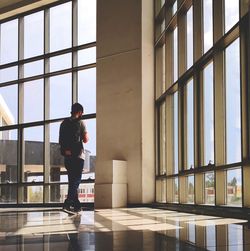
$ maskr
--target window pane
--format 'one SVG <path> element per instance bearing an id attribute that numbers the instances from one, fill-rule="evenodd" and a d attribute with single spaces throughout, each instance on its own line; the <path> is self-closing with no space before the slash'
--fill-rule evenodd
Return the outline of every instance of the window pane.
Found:
<path id="1" fill-rule="evenodd" d="M 159 133 L 160 155 L 159 164 L 160 172 L 161 176 L 162 174 L 166 174 L 166 112 L 165 103 L 160 106 L 160 113 L 159 124 L 160 122 L 159 128 L 160 132 Z"/>
<path id="2" fill-rule="evenodd" d="M 0 64 L 4 64 L 18 60 L 18 19 L 17 19 L 4 23 L 0 25 L 1 32 L 0 37 L 0 49 L 1 47 L 0 56 Z"/>
<path id="3" fill-rule="evenodd" d="M 188 185 L 188 194 L 187 203 L 194 203 L 194 177 L 192 174 L 190 177 L 189 175 L 187 179 Z"/>
<path id="4" fill-rule="evenodd" d="M 70 116 L 70 112 L 72 101 L 72 75 L 70 72 L 69 74 L 65 74 L 50 78 L 50 119 L 58 118 L 62 117 L 66 117 Z"/>
<path id="5" fill-rule="evenodd" d="M 187 102 L 187 169 L 193 168 L 194 166 L 194 113 L 193 94 L 193 80 L 190 80 L 187 84 L 185 88 L 186 88 Z"/>
<path id="6" fill-rule="evenodd" d="M 81 50 L 78 51 L 78 66 L 89 64 L 96 63 L 96 47 L 94 47 L 90 48 Z"/>
<path id="7" fill-rule="evenodd" d="M 96 41 L 96 0 L 90 0 L 92 1 L 86 0 L 78 0 L 78 45 Z"/>
<path id="8" fill-rule="evenodd" d="M 72 67 L 72 54 L 70 53 L 66 53 L 68 54 L 65 54 L 53 57 L 50 58 L 50 72 L 58 71 L 60 70 L 67 69 Z"/>
<path id="9" fill-rule="evenodd" d="M 241 162 L 241 112 L 240 75 L 240 58 L 239 43 L 239 39 L 238 39 L 230 45 L 226 50 L 225 55 L 226 81 L 226 143 L 227 159 L 227 163 Z"/>
<path id="10" fill-rule="evenodd" d="M 25 78 L 29 77 L 43 74 L 44 65 L 44 61 L 42 60 L 38 60 L 40 61 L 37 61 L 29 63 L 24 64 L 24 76 Z"/>
<path id="11" fill-rule="evenodd" d="M 80 184 L 79 189 L 79 198 L 80 202 L 92 202 L 93 204 L 94 200 L 94 183 L 84 183 L 86 184 L 82 183 L 84 184 Z M 90 174 L 85 176 L 91 178 Z"/>
<path id="12" fill-rule="evenodd" d="M 24 121 L 22 122 L 30 122 L 43 120 L 43 80 L 36 80 L 30 82 L 24 83 Z"/>
<path id="13" fill-rule="evenodd" d="M 16 185 L 12 186 L 14 185 L 8 185 L 4 186 L 1 186 L 0 191 L 0 204 L 13 203 L 17 203 L 17 187 Z"/>
<path id="14" fill-rule="evenodd" d="M 92 113 L 96 113 L 96 68 L 90 68 L 92 69 L 83 70 L 78 72 L 78 102 L 82 104 L 84 107 L 84 113 L 87 114 Z"/>
<path id="15" fill-rule="evenodd" d="M 14 67 L 11 67 L 3 69 L 0 70 L 0 83 L 2 83 L 10 81 L 17 80 L 18 76 L 18 70 L 17 66 L 12 66 Z"/>
<path id="16" fill-rule="evenodd" d="M 39 182 L 43 181 L 43 170 L 44 166 L 43 155 L 43 145 L 44 147 L 43 138 L 43 126 L 40 126 L 36 127 L 24 128 L 24 138 L 25 142 L 24 149 L 25 156 L 24 171 L 24 182 Z M 30 202 L 28 197 L 26 202 Z"/>
<path id="17" fill-rule="evenodd" d="M 203 39 L 204 43 L 204 53 L 205 53 L 212 47 L 213 43 L 213 7 L 212 0 L 203 0 L 203 25 L 204 35 Z"/>
<path id="18" fill-rule="evenodd" d="M 67 198 L 68 186 L 69 185 L 67 185 L 54 184 L 49 186 L 50 196 L 50 202 L 58 202 L 63 203 L 66 198 Z"/>
<path id="19" fill-rule="evenodd" d="M 156 96 L 159 97 L 165 90 L 165 43 L 164 45 L 156 49 L 156 85 Z"/>
<path id="20" fill-rule="evenodd" d="M 45 12 L 41 11 L 24 17 L 24 58 L 27 58 L 43 54 L 44 50 L 44 13 Z"/>
<path id="21" fill-rule="evenodd" d="M 0 155 L 0 183 L 13 183 L 17 182 L 17 146 L 18 148 L 17 139 L 17 130 L 8 130 L 4 131 L 0 131 L 0 150 L 1 148 Z M 1 195 L 6 197 L 5 198 L 9 197 L 8 196 L 7 194 Z M 0 197 L 0 203 L 3 198 L 3 197 Z"/>
<path id="22" fill-rule="evenodd" d="M 18 99 L 18 87 L 16 84 L 14 85 L 3 87 L 0 88 L 0 117 L 4 120 L 6 125 L 10 125 L 15 124 L 18 122 L 17 119 L 17 111 L 18 107 L 17 103 Z M 1 126 L 1 122 L 0 124 Z"/>
<path id="23" fill-rule="evenodd" d="M 90 138 L 88 143 L 84 144 L 86 154 L 85 158 L 86 157 L 84 165 L 84 171 L 87 172 L 94 172 L 96 156 L 96 119 L 89 119 L 85 121 L 88 133 Z"/>
<path id="24" fill-rule="evenodd" d="M 50 143 L 50 182 L 66 182 L 65 174 L 62 174 L 62 171 L 66 171 L 64 167 L 64 159 L 62 155 L 60 153 L 59 136 L 59 130 L 61 122 L 56 122 L 58 123 L 51 123 L 49 127 Z M 60 192 L 58 185 L 54 185 L 56 186 L 51 187 L 53 195 L 51 198 L 56 198 L 60 197 L 60 193 L 59 195 L 56 193 Z"/>
<path id="25" fill-rule="evenodd" d="M 208 172 L 210 173 L 205 173 L 205 204 L 214 204 L 215 202 L 215 197 L 214 180 L 214 172 Z"/>
<path id="26" fill-rule="evenodd" d="M 72 46 L 72 10 L 71 5 L 72 7 L 72 2 L 67 2 L 69 3 L 62 4 L 57 6 L 50 9 L 50 52 L 63 49 L 68 48 Z"/>
<path id="27" fill-rule="evenodd" d="M 173 35 L 173 49 L 174 51 L 173 50 L 174 56 L 174 82 L 176 82 L 178 78 L 178 29 L 177 26 L 174 30 Z"/>
<path id="28" fill-rule="evenodd" d="M 242 169 L 238 168 L 236 169 L 227 171 L 227 204 L 230 205 L 237 205 L 241 206 L 242 204 L 242 193 L 241 170 Z"/>
<path id="29" fill-rule="evenodd" d="M 174 197 L 173 202 L 179 202 L 179 187 L 178 178 L 175 178 L 174 181 Z"/>
<path id="30" fill-rule="evenodd" d="M 224 5 L 225 3 L 225 32 L 229 31 L 233 26 L 234 25 L 239 21 L 239 0 L 225 0 Z"/>
<path id="31" fill-rule="evenodd" d="M 173 5 L 172 8 L 172 15 L 174 16 L 177 11 L 177 0 L 176 0 Z"/>
<path id="32" fill-rule="evenodd" d="M 43 203 L 43 186 L 27 186 L 29 187 L 24 187 L 24 203 Z"/>
<path id="33" fill-rule="evenodd" d="M 191 67 L 193 64 L 193 8 L 192 5 L 187 13 L 187 69 Z"/>
<path id="34" fill-rule="evenodd" d="M 204 102 L 203 106 L 204 108 L 203 112 L 204 124 L 204 165 L 213 164 L 214 162 L 214 95 L 213 74 L 213 62 L 212 62 L 208 65 L 207 65 L 203 72 L 203 92 Z"/>
<path id="35" fill-rule="evenodd" d="M 174 95 L 174 128 L 173 126 L 174 132 L 174 164 L 174 173 L 178 173 L 178 164 L 179 166 L 178 157 L 179 157 L 178 152 L 178 146 L 179 148 L 178 139 L 179 141 L 178 134 L 178 92 L 175 92 Z"/>

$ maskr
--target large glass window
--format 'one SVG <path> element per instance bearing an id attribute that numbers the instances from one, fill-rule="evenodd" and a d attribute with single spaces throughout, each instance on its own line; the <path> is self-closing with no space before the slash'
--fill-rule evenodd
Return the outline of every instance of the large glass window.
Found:
<path id="1" fill-rule="evenodd" d="M 191 175 L 187 177 L 187 190 L 188 194 L 187 199 L 187 203 L 194 203 L 194 175 Z"/>
<path id="2" fill-rule="evenodd" d="M 24 154 L 25 158 L 24 163 L 23 178 L 24 182 L 40 182 L 44 180 L 43 177 L 44 177 L 43 172 L 44 165 L 42 164 L 44 163 L 43 156 L 43 145 L 44 147 L 43 140 L 43 126 L 39 126 L 37 127 L 33 127 L 25 128 L 23 134 L 24 132 L 24 142 L 25 140 L 24 149 Z"/>
<path id="3" fill-rule="evenodd" d="M 209 173 L 205 173 L 205 204 L 214 204 L 215 202 L 215 187 L 214 176 L 214 172 L 207 172 Z"/>
<path id="4" fill-rule="evenodd" d="M 204 128 L 204 165 L 213 164 L 214 162 L 214 95 L 213 74 L 213 62 L 211 62 L 204 68 L 203 73 L 203 100 L 204 98 L 203 104 L 204 110 L 203 108 Z"/>
<path id="5" fill-rule="evenodd" d="M 72 80 L 72 76 L 69 72 L 69 74 L 65 74 L 53 77 L 50 78 L 50 119 L 54 119 L 57 118 L 70 116 L 70 110 L 72 99 L 72 86 L 71 82 Z"/>
<path id="6" fill-rule="evenodd" d="M 63 4 L 54 7 L 50 9 L 50 51 L 62 50 L 63 49 L 68 48 L 72 46 L 72 4 L 73 3 L 70 2 Z"/>
<path id="7" fill-rule="evenodd" d="M 174 191 L 173 196 L 174 194 L 173 202 L 177 203 L 178 201 L 179 203 L 179 185 L 178 178 L 175 178 L 174 181 Z"/>
<path id="8" fill-rule="evenodd" d="M 239 21 L 239 2 L 241 1 L 235 0 L 224 0 L 225 12 L 225 32 L 229 31 L 232 27 L 234 25 Z"/>
<path id="9" fill-rule="evenodd" d="M 178 168 L 179 164 L 178 157 L 179 159 L 178 149 L 179 145 L 178 140 L 179 140 L 178 133 L 178 92 L 175 92 L 173 98 L 174 96 L 174 121 L 173 119 L 174 124 L 173 128 L 174 132 L 173 134 L 174 138 L 174 156 L 174 173 L 178 173 Z"/>
<path id="10" fill-rule="evenodd" d="M 160 170 L 160 174 L 166 174 L 166 115 L 165 104 L 163 104 L 160 108 L 160 126 L 159 124 L 160 130 L 159 136 L 160 152 L 160 160 L 159 164 Z"/>
<path id="11" fill-rule="evenodd" d="M 187 69 L 191 67 L 193 63 L 193 7 L 191 6 L 187 13 Z"/>
<path id="12" fill-rule="evenodd" d="M 32 61 L 34 62 L 24 64 L 24 78 L 25 78 L 38 75 L 42 75 L 44 71 L 44 60 L 40 60 L 36 61 Z"/>
<path id="13" fill-rule="evenodd" d="M 174 65 L 173 78 L 174 82 L 176 82 L 178 78 L 178 28 L 176 27 L 173 32 L 173 52 L 174 58 L 173 56 Z"/>
<path id="14" fill-rule="evenodd" d="M 191 79 L 187 84 L 185 88 L 186 88 L 187 110 L 187 169 L 189 169 L 194 167 L 194 105 L 193 101 L 194 97 L 193 96 L 193 80 Z"/>
<path id="15" fill-rule="evenodd" d="M 24 84 L 24 121 L 22 122 L 27 122 L 38 121 L 43 120 L 43 103 L 44 105 L 43 98 L 44 98 L 43 91 L 43 80 L 35 80 L 37 81 L 33 81 L 25 83 Z"/>
<path id="16" fill-rule="evenodd" d="M 39 55 L 42 55 L 44 51 L 44 13 L 45 12 L 41 11 L 24 17 L 24 58 L 27 58 Z"/>
<path id="17" fill-rule="evenodd" d="M 67 195 L 68 186 L 67 174 L 64 165 L 64 160 L 60 153 L 58 140 L 60 124 L 65 117 L 69 117 L 72 103 L 79 102 L 83 105 L 86 115 L 91 113 L 94 118 L 86 120 L 87 129 L 91 138 L 85 146 L 85 153 L 86 157 L 81 180 L 88 180 L 88 183 L 80 185 L 79 198 L 81 202 L 94 202 L 94 188 L 96 153 L 96 121 L 95 117 L 96 107 L 96 0 L 78 0 L 55 4 L 51 7 L 45 6 L 37 12 L 29 13 L 9 21 L 0 23 L 0 203 L 63 203 Z M 88 69 L 83 69 L 88 63 Z"/>
<path id="18" fill-rule="evenodd" d="M 236 168 L 238 169 L 227 170 L 227 204 L 230 205 L 242 205 L 242 183 L 241 170 L 240 168 Z"/>
<path id="19" fill-rule="evenodd" d="M 49 63 L 50 68 L 50 72 L 52 72 L 67 69 L 71 68 L 72 64 L 72 54 L 70 53 L 66 53 L 68 54 L 64 54 L 57 56 L 52 57 L 49 59 L 50 65 Z"/>
<path id="20" fill-rule="evenodd" d="M 212 46 L 213 44 L 213 0 L 203 0 L 203 50 L 205 54 Z"/>
<path id="21" fill-rule="evenodd" d="M 16 19 L 5 23 L 2 23 L 0 26 L 1 31 L 0 36 L 0 64 L 4 64 L 19 60 L 18 59 L 18 20 Z"/>
<path id="22" fill-rule="evenodd" d="M 249 27 L 246 16 L 250 13 L 244 1 L 234 0 L 216 1 L 212 0 L 190 1 L 170 1 L 160 6 L 160 0 L 155 0 L 156 11 L 155 12 L 155 22 L 156 38 L 154 42 L 155 50 L 155 80 L 156 132 L 157 138 L 156 151 L 157 167 L 156 180 L 166 181 L 166 195 L 167 203 L 175 202 L 204 204 L 205 207 L 230 205 L 222 209 L 229 210 L 233 207 L 249 207 L 248 187 L 250 183 L 248 172 L 249 138 L 250 133 L 249 120 L 249 81 L 247 71 L 249 64 L 250 56 L 247 52 L 250 48 L 250 44 L 248 40 Z M 156 193 L 162 193 L 162 187 L 158 185 Z M 176 193 L 178 188 L 182 190 L 178 199 Z M 164 29 L 159 32 L 164 19 Z M 166 50 L 162 53 L 163 45 Z"/>
<path id="23" fill-rule="evenodd" d="M 78 0 L 78 45 L 96 41 L 96 0 L 90 0 L 92 1 L 86 0 Z"/>
<path id="24" fill-rule="evenodd" d="M 1 151 L 0 162 L 0 183 L 5 183 L 9 184 L 18 182 L 17 181 L 17 146 L 18 148 L 17 141 L 17 130 L 7 130 L 3 131 L 0 131 L 0 147 Z M 9 196 L 10 195 L 8 195 L 4 193 L 1 198 Z M 1 204 L 1 200 L 0 198 L 0 202 Z"/>
<path id="25" fill-rule="evenodd" d="M 84 104 L 85 108 L 85 113 L 96 113 L 96 71 L 95 67 L 90 69 L 84 70 L 78 72 L 78 101 L 83 104 Z"/>
<path id="26" fill-rule="evenodd" d="M 226 86 L 226 143 L 226 151 L 227 163 L 241 162 L 241 98 L 240 75 L 240 58 L 239 43 L 239 39 L 238 39 L 228 47 L 225 52 L 225 62 L 226 74 L 225 78 Z"/>
<path id="27" fill-rule="evenodd" d="M 0 106 L 1 108 L 0 113 L 1 115 L 0 116 L 5 120 L 7 125 L 10 125 L 18 123 L 17 118 L 18 111 L 17 113 L 18 105 L 17 103 L 18 99 L 18 88 L 17 84 L 13 84 L 15 85 L 12 85 L 4 87 L 0 87 Z"/>

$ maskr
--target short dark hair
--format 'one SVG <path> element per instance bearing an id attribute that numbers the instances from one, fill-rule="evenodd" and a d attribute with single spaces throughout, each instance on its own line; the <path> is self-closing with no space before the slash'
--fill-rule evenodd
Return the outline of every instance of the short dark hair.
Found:
<path id="1" fill-rule="evenodd" d="M 72 103 L 71 110 L 71 114 L 73 114 L 81 111 L 82 113 L 84 110 L 83 106 L 79 103 L 74 103 L 73 105 Z"/>

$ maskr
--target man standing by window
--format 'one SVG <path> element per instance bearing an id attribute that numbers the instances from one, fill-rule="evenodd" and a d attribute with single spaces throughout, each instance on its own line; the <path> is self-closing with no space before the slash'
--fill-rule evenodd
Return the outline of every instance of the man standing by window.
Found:
<path id="1" fill-rule="evenodd" d="M 81 182 L 82 171 L 83 171 L 85 155 L 84 150 L 83 143 L 87 143 L 89 139 L 85 123 L 81 118 L 84 110 L 82 105 L 78 103 L 74 103 L 71 108 L 71 117 L 66 119 L 61 123 L 60 127 L 59 138 L 59 142 L 61 149 L 61 153 L 64 157 L 64 161 L 68 176 L 68 192 L 66 200 L 64 201 L 63 210 L 70 212 L 77 212 L 81 211 L 81 207 L 80 202 L 78 198 L 78 189 Z"/>

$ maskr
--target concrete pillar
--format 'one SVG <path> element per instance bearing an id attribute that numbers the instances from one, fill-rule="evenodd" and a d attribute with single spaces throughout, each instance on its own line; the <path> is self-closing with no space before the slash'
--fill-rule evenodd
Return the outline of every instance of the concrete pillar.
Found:
<path id="1" fill-rule="evenodd" d="M 125 1 L 121 0 L 98 0 L 97 3 L 97 156 L 96 175 L 98 177 L 98 184 L 102 183 L 101 173 L 106 161 L 119 160 L 123 160 L 127 162 L 127 174 L 128 180 L 127 189 L 127 195 L 128 203 L 149 203 L 154 201 L 155 190 L 154 131 L 154 61 L 153 55 L 154 51 L 153 28 L 154 19 L 153 14 L 153 0 L 143 0 L 138 1 L 130 0 Z M 104 190 L 100 189 L 95 189 L 95 203 L 98 204 L 98 198 L 103 196 Z"/>

